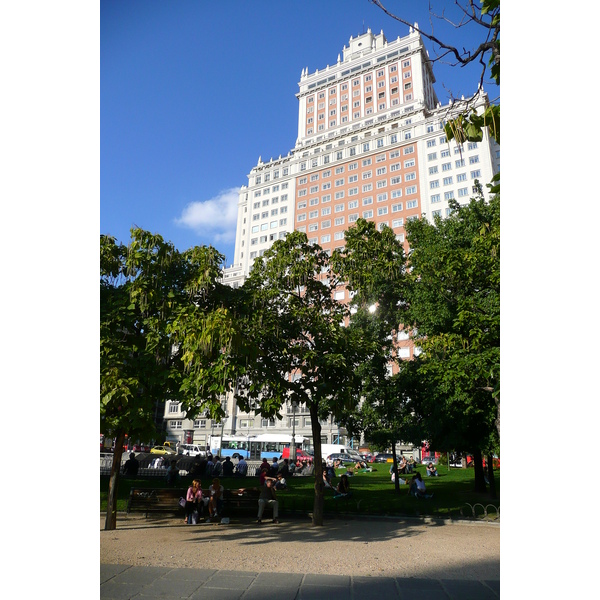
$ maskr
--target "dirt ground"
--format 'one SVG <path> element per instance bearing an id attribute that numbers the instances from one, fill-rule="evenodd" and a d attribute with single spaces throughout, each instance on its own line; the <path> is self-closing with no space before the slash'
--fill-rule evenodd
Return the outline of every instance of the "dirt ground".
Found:
<path id="1" fill-rule="evenodd" d="M 103 531 L 104 519 L 102 515 L 100 526 L 100 563 L 152 566 L 229 569 L 241 571 L 254 571 L 463 579 L 500 579 L 500 528 L 498 524 L 474 523 L 450 523 L 439 520 L 379 519 L 366 520 L 340 519 L 326 521 L 324 527 L 314 527 L 309 519 L 284 520 L 278 525 L 266 520 L 259 526 L 251 518 L 234 520 L 230 524 L 206 523 L 188 525 L 173 517 L 119 516 L 116 531 Z"/>

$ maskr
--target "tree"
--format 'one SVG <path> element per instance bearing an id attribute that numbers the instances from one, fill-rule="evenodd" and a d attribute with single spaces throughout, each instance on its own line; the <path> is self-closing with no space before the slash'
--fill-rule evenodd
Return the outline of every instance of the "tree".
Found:
<path id="1" fill-rule="evenodd" d="M 401 441 L 410 441 L 416 434 L 414 427 L 407 373 L 408 369 L 398 355 L 396 341 L 402 319 L 402 309 L 404 305 L 405 257 L 403 247 L 389 227 L 377 230 L 374 222 L 359 219 L 355 225 L 347 231 L 345 236 L 346 244 L 343 250 L 333 252 L 332 264 L 353 295 L 351 303 L 355 311 L 350 320 L 349 332 L 356 345 L 359 363 L 357 371 L 359 388 L 355 393 L 362 396 L 363 401 L 355 412 L 347 415 L 341 421 L 355 435 L 362 431 L 368 439 L 384 447 L 391 446 L 394 459 L 394 468 L 397 476 L 396 442 Z M 397 365 L 398 371 L 393 375 L 393 364 Z M 399 491 L 399 483 L 396 475 L 396 490 Z"/>
<path id="2" fill-rule="evenodd" d="M 332 292 L 337 286 L 337 278 L 330 268 L 329 255 L 318 246 L 308 243 L 306 234 L 294 231 L 283 240 L 276 241 L 254 265 L 249 277 L 243 287 L 251 302 L 251 309 L 245 323 L 244 337 L 254 350 L 246 356 L 245 377 L 240 381 L 237 395 L 238 403 L 247 411 L 253 402 L 262 415 L 268 417 L 279 416 L 279 411 L 285 401 L 307 405 L 310 415 L 314 448 L 315 490 L 313 525 L 323 525 L 324 490 L 321 447 L 321 420 L 332 414 L 336 419 L 355 406 L 355 399 L 352 395 L 354 371 L 351 348 L 343 321 L 348 312 L 346 306 L 333 299 Z"/>
<path id="3" fill-rule="evenodd" d="M 203 366 L 218 363 L 220 346 L 224 343 L 228 330 L 221 327 L 223 319 L 218 307 L 219 288 L 216 282 L 223 257 L 212 248 L 195 248 L 181 253 L 159 236 L 134 227 L 131 232 L 131 241 L 127 247 L 104 235 L 100 239 L 100 306 L 100 411 L 102 432 L 117 439 L 110 478 L 107 514 L 105 529 L 116 529 L 116 501 L 120 466 L 125 434 L 146 441 L 157 437 L 158 410 L 166 399 L 180 401 L 191 416 L 199 409 L 198 387 L 192 385 L 195 375 Z M 219 393 L 226 384 L 218 370 L 204 369 L 208 386 L 203 392 L 202 401 L 207 402 L 216 414 Z M 213 339 L 216 328 L 220 328 L 219 336 Z"/>
<path id="4" fill-rule="evenodd" d="M 445 130 L 448 140 L 455 138 L 460 145 L 465 141 L 481 141 L 484 129 L 487 128 L 491 136 L 500 144 L 500 104 L 491 104 L 480 114 L 471 108 L 488 73 L 495 84 L 500 85 L 500 0 L 480 0 L 479 5 L 473 0 L 457 0 L 450 6 L 438 12 L 430 6 L 430 15 L 431 33 L 402 17 L 398 16 L 387 9 L 381 0 L 370 0 L 390 17 L 414 29 L 421 35 L 433 43 L 435 55 L 431 62 L 450 60 L 452 65 L 463 67 L 472 63 L 479 63 L 481 68 L 477 92 L 465 99 L 453 99 L 452 108 L 460 107 L 462 114 L 446 123 Z M 477 28 L 480 34 L 475 44 L 467 48 L 449 42 L 433 32 L 435 20 L 458 30 L 466 28 Z"/>
<path id="5" fill-rule="evenodd" d="M 415 342 L 424 349 L 420 373 L 434 383 L 435 393 L 429 395 L 420 408 L 427 421 L 434 442 L 448 449 L 462 446 L 472 450 L 476 458 L 481 451 L 489 452 L 498 445 L 500 433 L 499 374 L 500 366 L 500 197 L 497 193 L 487 204 L 479 191 L 478 196 L 467 205 L 452 204 L 453 213 L 444 220 L 436 218 L 433 224 L 423 219 L 406 224 L 407 237 L 411 250 L 408 263 L 410 271 L 406 322 L 416 329 Z M 478 459 L 475 484 L 477 489 L 484 490 L 483 471 Z"/>

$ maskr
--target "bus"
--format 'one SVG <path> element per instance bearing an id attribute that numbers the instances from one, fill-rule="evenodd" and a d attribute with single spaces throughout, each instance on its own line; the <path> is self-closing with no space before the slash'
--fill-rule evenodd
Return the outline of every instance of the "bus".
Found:
<path id="1" fill-rule="evenodd" d="M 212 454 L 216 456 L 238 458 L 242 456 L 247 459 L 252 460 L 261 460 L 265 458 L 270 461 L 274 458 L 280 459 L 284 448 L 290 448 L 292 435 L 280 434 L 261 434 L 254 436 L 245 436 L 227 435 L 221 436 L 215 435 L 210 437 L 210 446 Z M 297 449 L 307 450 L 304 445 L 310 440 L 297 434 L 295 437 Z"/>

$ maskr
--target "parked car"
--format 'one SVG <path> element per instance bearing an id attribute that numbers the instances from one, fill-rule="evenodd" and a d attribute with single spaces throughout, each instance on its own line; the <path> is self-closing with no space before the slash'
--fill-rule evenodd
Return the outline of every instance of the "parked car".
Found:
<path id="1" fill-rule="evenodd" d="M 173 449 L 167 446 L 155 446 L 149 451 L 153 454 L 166 455 L 175 455 L 176 453 Z"/>
<path id="2" fill-rule="evenodd" d="M 152 447 L 146 444 L 136 444 L 132 446 L 132 451 L 137 452 L 150 452 Z"/>
<path id="3" fill-rule="evenodd" d="M 334 462 L 338 460 L 339 460 L 343 463 L 349 463 L 354 464 L 355 462 L 348 454 L 342 453 L 334 453 L 329 455 L 325 458 L 328 460 L 332 460 Z"/>
<path id="4" fill-rule="evenodd" d="M 380 453 L 375 456 L 375 457 L 373 462 L 380 463 L 393 462 L 393 454 L 389 453 Z"/>

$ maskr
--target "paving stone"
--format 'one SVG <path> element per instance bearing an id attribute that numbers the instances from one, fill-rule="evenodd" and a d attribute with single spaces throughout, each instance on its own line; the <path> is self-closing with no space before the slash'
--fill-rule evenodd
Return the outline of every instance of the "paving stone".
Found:
<path id="1" fill-rule="evenodd" d="M 448 593 L 449 597 L 455 600 L 496 600 L 499 596 L 488 587 L 484 585 L 479 581 L 449 580 L 442 580 L 442 584 Z"/>

